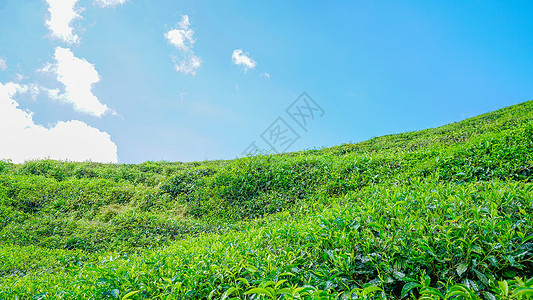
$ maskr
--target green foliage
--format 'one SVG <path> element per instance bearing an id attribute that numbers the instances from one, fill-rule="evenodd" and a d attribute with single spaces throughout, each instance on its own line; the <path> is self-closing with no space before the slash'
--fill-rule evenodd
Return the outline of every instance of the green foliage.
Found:
<path id="1" fill-rule="evenodd" d="M 361 143 L 286 154 L 248 157 L 234 160 L 187 163 L 151 162 L 136 165 L 60 162 L 50 160 L 30 161 L 20 165 L 0 160 L 0 299 L 391 299 L 533 299 L 533 121 L 533 100 L 460 122 L 433 129 L 375 138 Z"/>

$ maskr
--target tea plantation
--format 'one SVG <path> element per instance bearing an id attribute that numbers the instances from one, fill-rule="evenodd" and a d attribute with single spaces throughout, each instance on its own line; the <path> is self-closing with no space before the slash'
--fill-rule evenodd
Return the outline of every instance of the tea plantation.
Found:
<path id="1" fill-rule="evenodd" d="M 255 156 L 232 160 L 185 163 L 149 162 L 136 165 L 61 162 L 49 160 L 30 161 L 20 165 L 0 160 L 0 299 L 533 299 L 533 100 L 438 128 L 375 138 L 362 143 L 277 155 Z"/>

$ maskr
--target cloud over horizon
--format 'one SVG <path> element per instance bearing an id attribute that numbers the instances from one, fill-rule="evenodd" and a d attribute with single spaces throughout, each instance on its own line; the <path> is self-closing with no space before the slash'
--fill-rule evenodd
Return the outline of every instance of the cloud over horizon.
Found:
<path id="1" fill-rule="evenodd" d="M 196 75 L 197 71 L 200 67 L 202 62 L 200 58 L 194 54 L 193 48 L 195 41 L 194 32 L 190 26 L 190 21 L 188 15 L 183 15 L 181 20 L 176 28 L 169 31 L 164 35 L 170 44 L 183 53 L 182 57 L 171 56 L 176 70 L 185 74 Z"/>
<path id="2" fill-rule="evenodd" d="M 82 161 L 88 160 L 97 162 L 112 163 L 118 163 L 116 143 L 112 142 L 109 134 L 92 127 L 81 121 L 73 120 L 65 122 L 60 121 L 50 128 L 35 124 L 33 120 L 33 113 L 19 108 L 19 103 L 13 98 L 18 94 L 22 94 L 31 90 L 28 86 L 9 82 L 5 84 L 0 83 L 0 129 L 0 140 L 2 140 L 2 147 L 0 147 L 0 159 L 9 159 L 16 163 L 22 163 L 27 160 L 47 158 L 59 160 Z"/>
<path id="3" fill-rule="evenodd" d="M 92 85 L 100 81 L 100 77 L 93 64 L 82 58 L 77 58 L 69 48 L 56 47 L 54 55 L 55 63 L 51 64 L 49 63 L 42 68 L 41 71 L 48 72 L 55 74 L 58 81 L 64 85 L 65 93 L 61 94 L 58 89 L 48 91 L 50 98 L 66 102 L 73 104 L 75 110 L 100 117 L 109 109 L 106 105 L 101 103 L 97 97 L 92 92 Z"/>

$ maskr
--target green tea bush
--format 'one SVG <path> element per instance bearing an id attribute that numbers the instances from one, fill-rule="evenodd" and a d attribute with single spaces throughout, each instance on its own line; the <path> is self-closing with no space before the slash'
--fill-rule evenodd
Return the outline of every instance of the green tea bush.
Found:
<path id="1" fill-rule="evenodd" d="M 148 162 L 137 165 L 61 162 L 51 160 L 29 161 L 22 165 L 0 160 L 0 299 L 396 299 L 530 299 L 533 295 L 533 166 L 533 100 L 443 127 L 375 138 L 361 143 L 276 155 L 253 156 L 233 160 L 186 163 Z"/>

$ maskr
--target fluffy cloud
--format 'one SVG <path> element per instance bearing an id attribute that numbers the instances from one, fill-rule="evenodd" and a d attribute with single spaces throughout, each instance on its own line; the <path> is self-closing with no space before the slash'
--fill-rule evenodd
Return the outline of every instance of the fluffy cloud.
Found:
<path id="1" fill-rule="evenodd" d="M 234 64 L 243 66 L 245 71 L 255 68 L 256 64 L 256 62 L 251 58 L 250 58 L 248 53 L 244 53 L 241 49 L 236 49 L 235 51 L 234 49 L 232 56 L 232 60 Z"/>
<path id="2" fill-rule="evenodd" d="M 31 159 L 48 158 L 60 160 L 83 161 L 89 160 L 97 162 L 117 162 L 117 148 L 108 134 L 77 120 L 65 122 L 60 121 L 51 128 L 46 128 L 33 122 L 32 113 L 18 108 L 18 102 L 12 98 L 18 94 L 28 92 L 29 87 L 9 82 L 5 84 L 0 83 L 0 139 L 2 143 L 0 150 L 0 159 L 10 159 L 17 164 Z"/>
<path id="3" fill-rule="evenodd" d="M 201 61 L 200 58 L 194 55 L 189 55 L 187 58 L 183 59 L 178 59 L 177 57 L 173 57 L 173 60 L 175 64 L 175 68 L 176 70 L 185 74 L 190 74 L 194 76 L 201 65 Z"/>
<path id="4" fill-rule="evenodd" d="M 183 51 L 192 51 L 192 48 L 195 42 L 194 37 L 193 39 L 194 31 L 190 27 L 190 21 L 188 16 L 184 15 L 181 20 L 178 24 L 178 29 L 173 29 L 166 33 L 165 36 L 169 42 L 177 48 Z"/>
<path id="5" fill-rule="evenodd" d="M 194 55 L 193 47 L 195 42 L 194 33 L 190 26 L 190 21 L 188 16 L 184 15 L 176 28 L 169 31 L 164 35 L 170 44 L 182 52 L 182 57 L 180 58 L 173 56 L 173 60 L 175 65 L 176 70 L 185 74 L 190 74 L 194 76 L 201 65 L 201 60 L 198 56 Z"/>
<path id="6" fill-rule="evenodd" d="M 95 0 L 94 3 L 96 5 L 100 7 L 115 7 L 115 6 L 124 4 L 127 1 L 125 0 Z"/>
<path id="7" fill-rule="evenodd" d="M 109 108 L 100 102 L 98 98 L 91 92 L 92 85 L 100 81 L 100 77 L 93 64 L 84 59 L 76 58 L 69 48 L 56 47 L 54 57 L 56 61 L 54 64 L 48 64 L 41 70 L 54 73 L 57 77 L 57 80 L 63 84 L 65 88 L 65 94 L 60 94 L 58 89 L 49 91 L 49 96 L 54 99 L 72 103 L 75 109 L 98 117 L 102 116 Z"/>
<path id="8" fill-rule="evenodd" d="M 48 10 L 50 15 L 46 22 L 47 27 L 50 29 L 52 36 L 59 39 L 68 44 L 75 44 L 79 43 L 79 36 L 73 32 L 74 30 L 71 24 L 75 19 L 81 18 L 80 14 L 81 10 L 80 8 L 76 7 L 78 0 L 46 0 L 49 7 Z"/>
<path id="9" fill-rule="evenodd" d="M 7 65 L 6 60 L 0 57 L 0 70 L 4 71 L 7 70 Z"/>

